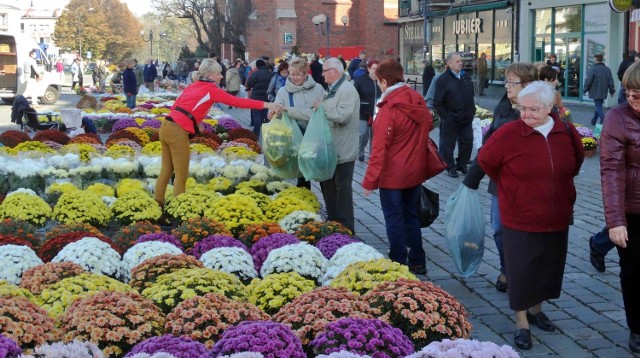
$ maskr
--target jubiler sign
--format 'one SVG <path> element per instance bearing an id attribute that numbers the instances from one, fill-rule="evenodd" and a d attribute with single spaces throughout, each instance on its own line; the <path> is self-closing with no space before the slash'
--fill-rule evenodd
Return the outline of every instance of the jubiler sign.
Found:
<path id="1" fill-rule="evenodd" d="M 470 19 L 457 20 L 453 22 L 453 34 L 455 35 L 484 33 L 482 26 L 483 26 L 482 19 L 478 18 Z"/>

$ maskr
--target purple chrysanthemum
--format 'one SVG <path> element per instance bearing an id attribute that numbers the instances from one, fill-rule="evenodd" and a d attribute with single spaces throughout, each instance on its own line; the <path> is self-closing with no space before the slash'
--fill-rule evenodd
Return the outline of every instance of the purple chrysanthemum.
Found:
<path id="1" fill-rule="evenodd" d="M 354 239 L 350 236 L 345 234 L 336 233 L 327 236 L 319 240 L 316 246 L 323 254 L 327 259 L 331 259 L 337 250 L 343 246 L 353 243 L 359 242 L 358 240 Z"/>
<path id="2" fill-rule="evenodd" d="M 202 129 L 204 132 L 215 133 L 215 127 L 210 124 L 205 122 L 201 122 L 200 124 Z"/>
<path id="3" fill-rule="evenodd" d="M 120 119 L 113 125 L 112 130 L 114 132 L 118 132 L 116 131 L 121 130 L 132 127 L 139 128 L 139 126 L 135 120 L 133 119 L 128 118 L 126 119 Z"/>
<path id="4" fill-rule="evenodd" d="M 122 140 L 116 143 L 119 145 L 126 146 L 127 146 L 135 150 L 140 150 L 141 148 L 140 144 L 137 143 L 131 140 Z"/>
<path id="5" fill-rule="evenodd" d="M 230 236 L 222 235 L 212 235 L 207 237 L 196 243 L 194 247 L 191 252 L 192 255 L 199 259 L 205 253 L 210 250 L 215 248 L 228 247 L 237 247 L 242 249 L 248 252 L 248 248 L 240 241 Z"/>
<path id="6" fill-rule="evenodd" d="M 150 102 L 146 102 L 146 103 L 138 105 L 137 107 L 139 108 L 146 109 L 151 109 L 155 108 L 155 107 L 154 103 Z"/>
<path id="7" fill-rule="evenodd" d="M 152 234 L 146 234 L 141 236 L 137 239 L 135 243 L 138 244 L 144 242 L 153 241 L 164 242 L 172 244 L 180 249 L 184 252 L 184 248 L 181 242 L 173 235 L 165 233 L 156 233 Z"/>
<path id="8" fill-rule="evenodd" d="M 207 349 L 205 345 L 186 336 L 178 337 L 168 334 L 154 337 L 145 340 L 137 344 L 125 357 L 130 357 L 138 353 L 146 353 L 151 354 L 159 352 L 163 352 L 171 354 L 177 358 L 207 358 L 211 356 L 211 352 Z"/>
<path id="9" fill-rule="evenodd" d="M 245 321 L 225 331 L 220 339 L 214 346 L 212 350 L 212 356 L 216 357 L 222 355 L 227 355 L 240 352 L 258 352 L 268 357 L 279 357 L 306 358 L 301 342 L 297 335 L 287 326 L 283 324 L 269 321 Z"/>
<path id="10" fill-rule="evenodd" d="M 218 125 L 222 127 L 227 131 L 233 129 L 242 127 L 236 120 L 229 116 L 223 116 L 218 119 Z"/>
<path id="11" fill-rule="evenodd" d="M 146 121 L 141 125 L 141 128 L 145 128 L 149 127 L 152 128 L 159 129 L 162 123 L 160 120 L 152 119 L 150 119 Z"/>
<path id="12" fill-rule="evenodd" d="M 290 244 L 300 243 L 300 241 L 294 234 L 276 233 L 264 237 L 257 241 L 251 248 L 249 252 L 253 259 L 255 268 L 258 273 L 260 270 L 269 253 L 273 250 Z"/>
<path id="13" fill-rule="evenodd" d="M 0 357 L 13 358 L 17 358 L 22 354 L 22 350 L 16 342 L 10 338 L 0 334 Z"/>
<path id="14" fill-rule="evenodd" d="M 375 358 L 402 357 L 414 353 L 415 349 L 413 344 L 409 338 L 404 335 L 400 329 L 393 327 L 387 323 L 377 319 L 349 318 L 344 318 L 337 321 L 327 324 L 322 332 L 318 334 L 310 344 L 315 354 L 328 354 L 341 351 L 346 351 L 363 355 L 369 355 Z"/>
<path id="15" fill-rule="evenodd" d="M 593 137 L 593 132 L 590 128 L 582 126 L 577 126 L 576 129 L 582 138 L 583 137 Z"/>

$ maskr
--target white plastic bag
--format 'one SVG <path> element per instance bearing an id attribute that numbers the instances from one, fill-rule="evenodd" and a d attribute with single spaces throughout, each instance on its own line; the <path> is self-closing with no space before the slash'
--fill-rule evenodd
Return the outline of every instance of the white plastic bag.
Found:
<path id="1" fill-rule="evenodd" d="M 138 93 L 138 95 L 142 95 L 146 94 L 150 92 L 148 88 L 144 85 L 144 84 L 140 86 Z"/>
<path id="2" fill-rule="evenodd" d="M 239 91 L 236 97 L 247 98 L 247 94 L 246 87 L 244 85 L 240 85 L 240 87 Z"/>
<path id="3" fill-rule="evenodd" d="M 474 138 L 473 141 L 473 150 L 476 151 L 482 146 L 482 141 L 483 137 L 482 132 L 482 127 L 480 118 L 474 118 L 472 123 L 473 133 Z"/>
<path id="4" fill-rule="evenodd" d="M 477 190 L 470 189 L 461 183 L 459 188 L 448 198 L 445 209 L 444 234 L 447 241 L 450 253 L 459 272 L 465 277 L 469 277 L 476 272 L 482 260 L 484 251 L 485 221 L 483 210 L 479 200 L 479 195 Z"/>

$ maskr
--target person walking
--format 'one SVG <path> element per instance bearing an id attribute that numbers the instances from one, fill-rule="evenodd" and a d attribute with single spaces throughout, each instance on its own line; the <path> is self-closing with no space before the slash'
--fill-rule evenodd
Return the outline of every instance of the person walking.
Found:
<path id="1" fill-rule="evenodd" d="M 506 92 L 500 101 L 494 109 L 494 118 L 487 132 L 483 138 L 483 144 L 501 127 L 507 123 L 520 119 L 520 113 L 517 108 L 513 108 L 518 105 L 518 94 L 529 84 L 537 80 L 538 73 L 534 65 L 527 63 L 513 63 L 506 69 L 505 74 L 506 78 L 505 85 Z M 504 257 L 503 240 L 503 228 L 500 214 L 497 183 L 492 179 L 489 182 L 487 191 L 491 194 L 491 203 L 490 220 L 493 231 L 493 235 L 500 261 L 500 274 L 495 283 L 495 288 L 500 292 L 506 292 L 508 287 L 507 282 L 507 271 Z M 478 162 L 477 157 L 472 163 L 467 174 L 464 179 L 463 184 L 471 189 L 477 190 L 485 174 Z"/>
<path id="2" fill-rule="evenodd" d="M 635 57 L 637 53 L 636 51 L 630 51 L 627 53 L 623 54 L 623 61 L 619 65 L 617 72 L 617 76 L 620 82 L 622 82 L 623 76 L 626 71 L 635 61 Z M 620 104 L 627 102 L 625 95 L 625 88 L 621 85 L 618 92 L 618 96 L 617 103 Z"/>
<path id="3" fill-rule="evenodd" d="M 143 66 L 140 66 L 137 60 L 138 59 L 134 59 L 135 65 L 133 69 L 134 73 L 136 77 L 136 85 L 139 89 L 144 82 Z"/>
<path id="4" fill-rule="evenodd" d="M 376 75 L 375 74 L 378 67 L 379 61 L 375 60 L 370 60 L 367 62 L 368 74 L 355 80 L 354 86 L 359 95 L 360 101 L 359 142 L 359 149 L 358 160 L 364 163 L 364 155 L 366 146 L 372 136 L 372 130 L 373 118 L 376 106 L 376 102 L 381 94 L 381 90 L 377 83 Z"/>
<path id="5" fill-rule="evenodd" d="M 446 58 L 448 69 L 437 81 L 433 103 L 440 117 L 440 132 L 441 144 L 439 150 L 440 154 L 448 165 L 447 174 L 454 179 L 458 177 L 457 171 L 467 174 L 467 167 L 473 147 L 473 134 L 472 123 L 475 113 L 474 90 L 470 76 L 462 70 L 462 62 L 460 54 L 454 52 L 448 54 Z M 458 141 L 458 156 L 454 162 L 453 153 Z"/>
<path id="6" fill-rule="evenodd" d="M 207 114 L 214 103 L 221 103 L 240 108 L 282 110 L 282 106 L 266 102 L 236 97 L 219 88 L 217 84 L 222 79 L 221 68 L 217 61 L 213 59 L 205 59 L 199 68 L 197 81 L 187 87 L 174 103 L 169 114 L 162 123 L 159 132 L 159 139 L 162 146 L 162 159 L 161 170 L 155 186 L 155 199 L 163 208 L 165 201 L 166 189 L 170 178 L 175 173 L 173 193 L 175 197 L 185 192 L 185 187 L 189 172 L 189 160 L 190 156 L 189 141 L 189 136 L 199 133 L 199 125 Z"/>
<path id="7" fill-rule="evenodd" d="M 603 54 L 596 54 L 594 57 L 595 61 L 594 65 L 589 68 L 585 80 L 583 88 L 584 94 L 589 93 L 589 98 L 593 99 L 595 107 L 593 116 L 590 123 L 595 126 L 599 117 L 601 123 L 603 123 L 604 117 L 604 112 L 603 107 L 604 101 L 607 97 L 607 91 L 612 97 L 615 91 L 612 74 L 610 69 L 603 62 Z"/>
<path id="8" fill-rule="evenodd" d="M 629 67 L 624 74 L 622 84 L 625 89 L 628 103 L 619 105 L 609 111 L 601 136 L 600 159 L 600 167 L 605 219 L 611 241 L 616 245 L 620 259 L 620 280 L 627 324 L 630 331 L 629 348 L 633 353 L 640 353 L 640 190 L 637 175 L 640 164 L 640 64 L 636 62 Z"/>
<path id="9" fill-rule="evenodd" d="M 137 85 L 136 74 L 135 76 L 134 69 L 138 63 L 134 60 L 129 60 L 126 64 L 126 68 L 124 71 L 122 76 L 123 88 L 126 98 L 127 107 L 131 109 L 136 108 L 136 95 L 137 97 L 139 87 Z"/>
<path id="10" fill-rule="evenodd" d="M 92 72 L 92 79 L 94 87 L 95 87 L 100 90 L 103 88 L 101 84 L 105 75 L 103 71 L 103 64 L 101 60 L 97 60 L 94 68 Z"/>
<path id="11" fill-rule="evenodd" d="M 58 59 L 56 63 L 56 71 L 59 77 L 59 80 L 62 85 L 65 82 L 64 77 L 64 65 L 61 59 Z"/>
<path id="12" fill-rule="evenodd" d="M 315 107 L 322 106 L 330 123 L 333 140 L 337 155 L 337 166 L 333 177 L 320 183 L 327 211 L 327 220 L 339 222 L 355 234 L 355 226 L 352 185 L 355 160 L 358 154 L 358 130 L 360 102 L 358 93 L 351 82 L 347 80 L 342 63 L 336 58 L 329 58 L 323 65 L 323 75 L 329 87 L 326 94 L 321 102 L 316 102 Z"/>
<path id="13" fill-rule="evenodd" d="M 71 66 L 70 71 L 72 79 L 72 84 L 70 89 L 75 90 L 77 85 L 78 85 L 80 76 L 80 69 L 79 60 L 75 57 Z"/>
<path id="14" fill-rule="evenodd" d="M 158 75 L 156 66 L 153 63 L 152 59 L 148 59 L 143 69 L 143 78 L 145 87 L 151 92 L 155 92 L 155 80 Z"/>
<path id="15" fill-rule="evenodd" d="M 354 79 L 354 75 L 355 71 L 359 68 L 360 63 L 365 61 L 366 59 L 366 50 L 361 50 L 357 58 L 352 59 L 347 68 L 347 71 L 351 79 Z"/>
<path id="16" fill-rule="evenodd" d="M 258 59 L 256 62 L 257 71 L 250 75 L 247 81 L 246 87 L 247 91 L 251 91 L 249 98 L 251 99 L 268 102 L 269 101 L 267 93 L 271 79 L 275 74 L 268 70 L 266 63 L 263 59 Z M 253 132 L 260 138 L 262 124 L 268 121 L 267 116 L 269 112 L 265 109 L 251 109 L 251 124 L 253 127 Z"/>
<path id="17" fill-rule="evenodd" d="M 277 93 L 274 103 L 282 105 L 291 119 L 296 121 L 303 134 L 305 133 L 308 123 L 312 115 L 312 108 L 314 103 L 321 100 L 324 95 L 324 90 L 320 84 L 316 83 L 312 76 L 308 74 L 309 70 L 309 66 L 304 58 L 298 57 L 293 59 L 289 65 L 289 74 L 284 86 Z M 297 187 L 311 188 L 311 183 L 300 176 L 297 183 Z M 269 112 L 269 119 L 273 116 L 274 112 Z"/>
<path id="18" fill-rule="evenodd" d="M 391 260 L 407 266 L 413 274 L 426 274 L 426 256 L 423 246 L 418 211 L 421 192 L 421 185 L 427 178 L 427 145 L 429 138 L 429 133 L 433 128 L 433 119 L 427 108 L 423 97 L 404 83 L 404 68 L 395 60 L 386 60 L 377 65 L 374 74 L 382 92 L 374 124 L 372 154 L 362 184 L 365 196 L 369 196 L 373 190 L 379 189 L 381 205 L 385 221 L 386 231 L 390 247 L 389 256 Z"/>
<path id="19" fill-rule="evenodd" d="M 226 89 L 229 94 L 236 96 L 240 90 L 241 80 L 240 72 L 239 68 L 242 62 L 241 60 L 236 60 L 233 66 L 228 69 L 226 75 L 227 75 L 226 82 Z"/>
<path id="20" fill-rule="evenodd" d="M 26 80 L 26 88 L 24 92 L 24 97 L 27 98 L 31 97 L 32 101 L 32 107 L 38 107 L 38 90 L 37 92 L 38 83 L 37 82 L 41 80 L 41 73 L 37 65 L 36 59 L 36 51 L 31 50 L 28 57 L 25 61 L 23 65 L 23 70 L 24 76 Z"/>
<path id="21" fill-rule="evenodd" d="M 422 80 L 423 86 L 422 93 L 423 97 L 426 97 L 428 91 L 434 78 L 436 75 L 435 70 L 431 63 L 427 60 L 423 60 L 422 59 L 424 68 L 423 67 Z"/>
<path id="22" fill-rule="evenodd" d="M 489 86 L 486 85 L 488 81 L 487 79 L 488 69 L 486 57 L 486 53 L 482 52 L 480 56 L 477 60 L 477 68 L 478 74 L 477 83 L 479 91 L 479 96 L 485 96 L 484 90 Z"/>
<path id="23" fill-rule="evenodd" d="M 520 91 L 517 98 L 521 119 L 505 124 L 488 139 L 478 154 L 478 161 L 483 170 L 497 183 L 500 214 L 503 226 L 505 263 L 507 270 L 508 295 L 510 308 L 515 311 L 516 329 L 514 335 L 514 343 L 519 349 L 527 350 L 532 348 L 530 324 L 550 333 L 557 328 L 542 311 L 542 301 L 560 297 L 568 244 L 568 232 L 576 196 L 574 177 L 578 174 L 584 158 L 584 151 L 580 141 L 580 135 L 574 127 L 561 121 L 555 114 L 551 113 L 556 92 L 543 81 L 535 81 Z"/>
<path id="24" fill-rule="evenodd" d="M 283 60 L 277 67 L 277 74 L 273 75 L 270 81 L 267 91 L 268 98 L 270 102 L 273 102 L 280 88 L 284 87 L 288 76 L 289 76 L 289 64 Z"/>

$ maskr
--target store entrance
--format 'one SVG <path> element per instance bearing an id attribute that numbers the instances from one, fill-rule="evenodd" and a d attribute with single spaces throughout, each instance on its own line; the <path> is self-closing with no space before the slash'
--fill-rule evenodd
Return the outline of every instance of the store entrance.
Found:
<path id="1" fill-rule="evenodd" d="M 561 92 L 565 98 L 576 99 L 580 99 L 581 79 L 581 44 L 579 34 L 556 34 L 555 39 L 555 52 L 558 57 L 558 61 L 562 68 L 562 71 L 559 77 L 559 83 Z"/>

